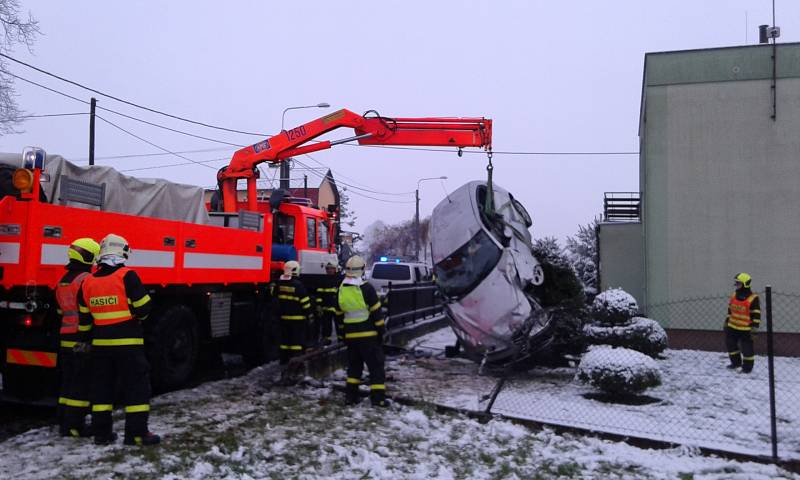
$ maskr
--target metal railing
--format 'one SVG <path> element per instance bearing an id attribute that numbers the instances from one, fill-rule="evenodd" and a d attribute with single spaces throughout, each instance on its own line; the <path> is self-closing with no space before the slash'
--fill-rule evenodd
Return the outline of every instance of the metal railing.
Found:
<path id="1" fill-rule="evenodd" d="M 605 192 L 604 197 L 604 221 L 609 222 L 623 221 L 632 222 L 640 221 L 641 215 L 641 196 L 640 192 Z"/>
<path id="2" fill-rule="evenodd" d="M 434 282 L 428 281 L 409 284 L 394 285 L 390 282 L 386 293 L 382 301 L 386 309 L 386 317 L 387 325 L 391 328 L 411 323 L 440 314 L 443 309 L 442 299 Z"/>

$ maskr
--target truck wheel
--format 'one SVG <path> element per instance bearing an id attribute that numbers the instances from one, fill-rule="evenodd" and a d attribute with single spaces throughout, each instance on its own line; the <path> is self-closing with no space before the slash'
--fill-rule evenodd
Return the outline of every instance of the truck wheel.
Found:
<path id="1" fill-rule="evenodd" d="M 257 316 L 250 330 L 252 334 L 248 336 L 247 344 L 243 353 L 243 358 L 246 363 L 251 366 L 259 366 L 278 357 L 278 344 L 279 332 L 278 323 L 273 319 L 267 304 L 259 309 Z"/>
<path id="2" fill-rule="evenodd" d="M 190 309 L 182 305 L 174 305 L 156 316 L 154 320 L 153 330 L 148 342 L 152 371 L 152 379 L 154 387 L 159 391 L 174 389 L 185 384 L 193 372 L 196 364 L 199 346 L 198 336 L 195 317 Z"/>

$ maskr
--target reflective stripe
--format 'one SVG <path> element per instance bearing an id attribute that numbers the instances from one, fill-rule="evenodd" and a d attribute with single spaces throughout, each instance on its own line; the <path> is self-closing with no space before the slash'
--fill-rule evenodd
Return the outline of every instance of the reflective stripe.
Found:
<path id="1" fill-rule="evenodd" d="M 280 345 L 279 348 L 283 350 L 302 350 L 302 346 L 300 345 Z"/>
<path id="2" fill-rule="evenodd" d="M 92 345 L 97 346 L 117 346 L 140 345 L 144 344 L 144 338 L 121 338 L 119 339 L 92 339 Z"/>
<path id="3" fill-rule="evenodd" d="M 354 384 L 357 385 L 361 384 L 361 380 L 356 378 L 351 377 L 347 377 L 346 382 L 346 383 L 350 384 Z"/>
<path id="4" fill-rule="evenodd" d="M 729 356 L 736 356 L 740 355 L 740 351 L 737 351 L 733 352 L 729 352 Z"/>
<path id="5" fill-rule="evenodd" d="M 175 268 L 175 253 L 170 251 L 152 250 L 147 250 L 135 249 L 130 255 L 130 259 L 126 261 L 126 265 L 132 267 L 144 267 L 167 268 Z"/>
<path id="6" fill-rule="evenodd" d="M 371 313 L 377 310 L 381 307 L 381 303 L 379 302 L 376 303 L 369 308 L 369 312 Z"/>
<path id="7" fill-rule="evenodd" d="M 310 297 L 307 296 L 300 299 L 301 304 L 302 303 L 306 303 L 310 302 Z"/>
<path id="8" fill-rule="evenodd" d="M 126 406 L 124 410 L 126 414 L 127 413 L 134 413 L 149 412 L 150 410 L 150 405 L 148 404 L 142 404 L 140 405 L 134 405 Z"/>
<path id="9" fill-rule="evenodd" d="M 6 362 L 9 364 L 13 364 L 44 367 L 48 368 L 52 368 L 56 367 L 57 354 L 49 352 L 22 350 L 10 348 L 6 350 Z"/>
<path id="10" fill-rule="evenodd" d="M 71 341 L 61 340 L 60 342 L 60 346 L 63 348 L 73 348 L 77 342 L 75 341 Z"/>
<path id="11" fill-rule="evenodd" d="M 92 412 L 102 412 L 109 411 L 109 412 L 113 410 L 113 405 L 111 404 L 95 404 L 93 405 L 92 406 Z"/>
<path id="12" fill-rule="evenodd" d="M 334 288 L 317 288 L 316 291 L 319 292 L 329 293 L 333 293 L 337 292 L 337 288 L 333 287 Z"/>
<path id="13" fill-rule="evenodd" d="M 67 256 L 69 245 L 42 244 L 41 249 L 41 254 L 40 265 L 64 265 L 64 260 Z"/>
<path id="14" fill-rule="evenodd" d="M 386 388 L 384 384 L 373 384 L 369 386 L 371 390 L 385 390 Z"/>
<path id="15" fill-rule="evenodd" d="M 191 253 L 184 253 L 184 268 L 215 268 L 219 269 L 252 270 L 263 268 L 263 256 L 257 256 L 236 255 L 222 254 Z"/>
<path id="16" fill-rule="evenodd" d="M 127 319 L 132 318 L 130 311 L 126 309 L 127 310 L 113 311 L 114 312 L 94 313 L 92 315 L 95 320 L 104 320 Z M 95 322 L 98 324 L 103 324 L 100 322 Z"/>
<path id="17" fill-rule="evenodd" d="M 64 397 L 59 397 L 58 400 L 58 404 L 65 404 L 67 399 Z"/>
<path id="18" fill-rule="evenodd" d="M 63 399 L 65 400 L 64 404 L 71 407 L 84 408 L 86 408 L 90 406 L 90 402 L 87 400 L 76 400 L 67 398 Z"/>
<path id="19" fill-rule="evenodd" d="M 90 313 L 90 309 L 87 307 L 80 305 L 79 306 L 79 312 L 82 313 Z"/>
<path id="20" fill-rule="evenodd" d="M 142 298 L 136 301 L 134 301 L 130 304 L 135 308 L 137 308 L 142 306 L 151 301 L 151 296 L 150 298 L 148 294 L 145 294 Z"/>
<path id="21" fill-rule="evenodd" d="M 305 320 L 307 316 L 301 315 L 282 315 L 281 314 L 280 319 L 285 320 Z"/>
<path id="22" fill-rule="evenodd" d="M 345 339 L 363 338 L 377 336 L 377 332 L 375 331 L 369 331 L 365 332 L 345 333 Z"/>
<path id="23" fill-rule="evenodd" d="M 295 292 L 295 287 L 289 286 L 285 286 L 281 285 L 280 287 L 279 285 L 279 291 L 284 292 L 292 293 Z"/>
<path id="24" fill-rule="evenodd" d="M 300 301 L 299 297 L 295 296 L 281 294 L 277 296 L 279 297 L 277 298 L 284 300 Z"/>
<path id="25" fill-rule="evenodd" d="M 347 324 L 361 323 L 367 320 L 369 315 L 368 311 L 365 309 L 363 310 L 348 311 L 344 313 L 345 317 L 344 319 L 344 323 Z"/>
<path id="26" fill-rule="evenodd" d="M 755 357 L 756 356 L 749 356 L 751 357 L 743 356 L 743 360 L 746 361 L 754 361 Z"/>
<path id="27" fill-rule="evenodd" d="M 90 324 L 88 325 L 79 325 L 78 330 L 82 332 L 90 331 L 92 329 L 92 325 Z"/>
<path id="28" fill-rule="evenodd" d="M 376 322 L 373 324 L 377 327 L 381 327 L 385 325 L 385 324 L 384 320 L 380 320 Z"/>
<path id="29" fill-rule="evenodd" d="M 0 264 L 18 264 L 20 255 L 20 243 L 0 242 Z M 62 257 L 61 262 L 63 265 L 65 257 Z"/>

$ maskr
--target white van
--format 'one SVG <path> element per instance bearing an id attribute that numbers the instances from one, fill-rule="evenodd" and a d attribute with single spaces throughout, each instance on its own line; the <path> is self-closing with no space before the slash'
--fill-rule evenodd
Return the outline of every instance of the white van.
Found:
<path id="1" fill-rule="evenodd" d="M 382 297 L 388 290 L 389 282 L 393 285 L 400 285 L 413 284 L 422 281 L 430 281 L 432 278 L 430 266 L 423 263 L 409 262 L 375 262 L 368 274 L 368 280 L 375 288 Z"/>

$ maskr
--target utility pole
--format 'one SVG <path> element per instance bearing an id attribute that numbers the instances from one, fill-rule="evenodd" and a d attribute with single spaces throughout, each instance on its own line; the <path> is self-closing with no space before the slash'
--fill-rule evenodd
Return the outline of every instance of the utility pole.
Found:
<path id="1" fill-rule="evenodd" d="M 291 158 L 287 158 L 280 163 L 280 177 L 279 188 L 288 190 L 290 187 L 290 164 Z"/>
<path id="2" fill-rule="evenodd" d="M 419 218 L 419 182 L 418 187 L 415 191 L 416 206 L 415 213 L 415 257 L 416 261 L 420 261 L 419 255 L 420 241 Z"/>
<path id="3" fill-rule="evenodd" d="M 95 124 L 96 102 L 97 104 L 96 98 L 92 97 L 90 104 L 90 113 L 89 136 L 89 164 L 90 166 L 94 165 L 95 137 Z"/>
<path id="4" fill-rule="evenodd" d="M 307 174 L 304 174 L 304 198 L 308 198 L 308 178 Z"/>

